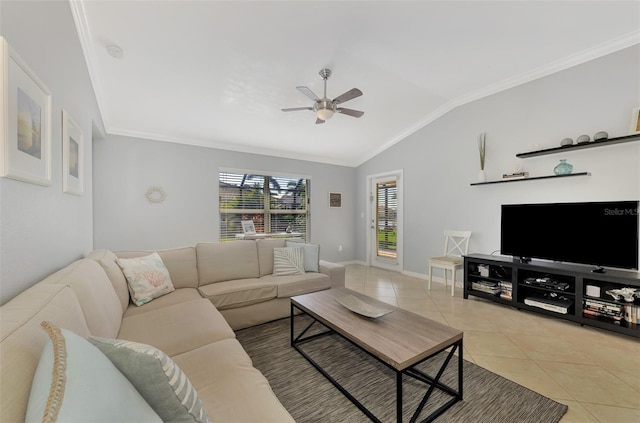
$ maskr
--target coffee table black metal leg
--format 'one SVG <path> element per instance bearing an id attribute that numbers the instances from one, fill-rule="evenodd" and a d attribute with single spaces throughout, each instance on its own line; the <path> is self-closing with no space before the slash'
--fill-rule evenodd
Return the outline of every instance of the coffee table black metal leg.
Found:
<path id="1" fill-rule="evenodd" d="M 291 302 L 290 307 L 290 346 L 292 346 L 293 348 L 294 342 L 294 306 Z"/>
<path id="2" fill-rule="evenodd" d="M 396 371 L 396 399 L 397 413 L 397 417 L 396 422 L 401 423 L 403 419 L 403 396 L 402 375 L 402 371 Z"/>
<path id="3" fill-rule="evenodd" d="M 459 343 L 458 358 L 458 397 L 461 402 L 463 398 L 463 361 L 464 363 L 463 356 L 463 339 L 460 339 Z"/>

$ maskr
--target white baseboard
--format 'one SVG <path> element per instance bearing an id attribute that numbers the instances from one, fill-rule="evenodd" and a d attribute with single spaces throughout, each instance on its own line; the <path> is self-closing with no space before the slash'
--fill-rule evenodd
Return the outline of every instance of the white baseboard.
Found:
<path id="1" fill-rule="evenodd" d="M 423 280 L 428 281 L 429 277 L 429 275 L 420 273 L 407 271 L 403 271 L 402 274 L 408 276 Z M 432 282 L 433 282 L 444 285 L 445 284 L 444 277 L 434 276 L 432 280 Z M 455 286 L 461 288 L 463 288 L 463 281 L 455 281 Z"/>
<path id="2" fill-rule="evenodd" d="M 348 261 L 334 262 L 337 264 L 344 265 L 342 266 L 351 265 L 357 265 L 368 266 L 366 262 L 361 261 L 357 260 L 350 260 L 352 261 Z"/>
<path id="3" fill-rule="evenodd" d="M 401 274 L 423 280 L 428 281 L 430 275 L 416 272 L 406 271 L 402 271 Z M 368 267 L 367 263 L 360 261 L 357 260 L 353 261 L 339 262 L 339 264 L 346 265 L 351 264 L 355 264 L 364 266 Z M 434 276 L 432 280 L 435 284 L 436 283 L 444 285 L 445 284 L 444 277 Z M 459 288 L 463 288 L 463 281 L 455 281 L 455 286 Z"/>
<path id="4" fill-rule="evenodd" d="M 402 274 L 408 276 L 420 279 L 427 280 L 428 280 L 428 274 L 424 274 L 415 272 L 407 271 L 403 271 Z"/>

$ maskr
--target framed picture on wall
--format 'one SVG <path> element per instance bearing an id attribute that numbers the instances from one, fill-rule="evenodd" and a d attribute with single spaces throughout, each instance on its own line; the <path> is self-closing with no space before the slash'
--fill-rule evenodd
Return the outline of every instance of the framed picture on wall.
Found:
<path id="1" fill-rule="evenodd" d="M 342 208 L 342 194 L 340 193 L 330 192 L 329 195 L 329 207 L 332 208 Z"/>
<path id="2" fill-rule="evenodd" d="M 640 134 L 640 107 L 637 107 L 633 109 L 631 118 L 630 129 L 630 135 L 635 134 Z"/>
<path id="3" fill-rule="evenodd" d="M 62 157 L 63 163 L 62 167 L 63 171 L 63 192 L 78 195 L 83 195 L 83 171 L 84 165 L 83 161 L 84 141 L 83 134 L 79 126 L 73 119 L 67 111 L 63 109 L 62 114 L 62 144 L 63 148 Z"/>
<path id="4" fill-rule="evenodd" d="M 256 234 L 255 226 L 253 221 L 251 220 L 243 220 L 241 221 L 243 232 L 244 234 L 249 235 Z"/>
<path id="5" fill-rule="evenodd" d="M 0 37 L 0 119 L 1 137 L 0 176 L 45 186 L 51 185 L 51 94 L 49 90 L 28 66 L 9 45 L 4 38 Z"/>

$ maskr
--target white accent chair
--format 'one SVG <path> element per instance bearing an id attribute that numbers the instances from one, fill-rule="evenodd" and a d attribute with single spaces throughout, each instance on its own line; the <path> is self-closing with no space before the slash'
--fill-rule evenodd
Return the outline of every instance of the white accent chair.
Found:
<path id="1" fill-rule="evenodd" d="M 429 258 L 429 271 L 428 290 L 431 290 L 431 285 L 434 268 L 441 268 L 444 273 L 445 289 L 448 283 L 448 278 L 447 273 L 451 270 L 451 296 L 454 296 L 456 271 L 463 268 L 464 263 L 463 256 L 467 254 L 469 241 L 472 231 L 462 231 L 444 230 L 445 240 L 444 256 L 435 257 Z"/>

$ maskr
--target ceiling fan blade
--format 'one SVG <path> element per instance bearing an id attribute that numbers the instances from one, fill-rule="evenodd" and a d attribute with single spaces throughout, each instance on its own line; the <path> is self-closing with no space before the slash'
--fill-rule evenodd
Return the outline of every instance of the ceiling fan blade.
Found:
<path id="1" fill-rule="evenodd" d="M 325 123 L 325 121 L 318 118 L 317 117 L 316 124 L 321 124 Z"/>
<path id="2" fill-rule="evenodd" d="M 280 109 L 285 112 L 296 111 L 309 110 L 313 110 L 313 108 L 311 107 L 298 107 L 294 108 L 288 108 Z"/>
<path id="3" fill-rule="evenodd" d="M 358 118 L 361 117 L 364 113 L 364 112 L 356 110 L 345 108 L 337 108 L 337 112 L 343 114 L 351 116 Z"/>
<path id="4" fill-rule="evenodd" d="M 302 93 L 314 101 L 319 99 L 319 98 L 312 90 L 305 86 L 299 86 L 295 88 L 297 89 Z"/>
<path id="5" fill-rule="evenodd" d="M 337 97 L 332 101 L 335 103 L 343 103 L 352 99 L 360 96 L 363 94 L 359 89 L 355 88 L 354 88 L 350 90 Z"/>

